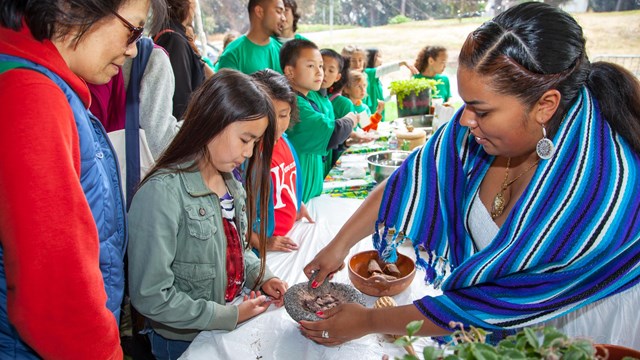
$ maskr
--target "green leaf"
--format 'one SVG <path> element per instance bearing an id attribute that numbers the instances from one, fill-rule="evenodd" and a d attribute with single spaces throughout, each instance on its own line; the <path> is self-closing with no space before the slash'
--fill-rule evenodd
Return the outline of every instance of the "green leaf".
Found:
<path id="1" fill-rule="evenodd" d="M 533 348 L 537 350 L 540 346 L 538 342 L 537 336 L 535 331 L 530 328 L 524 328 L 523 331 L 527 339 L 527 341 Z"/>
<path id="2" fill-rule="evenodd" d="M 578 350 L 584 353 L 586 357 L 590 358 L 595 356 L 596 350 L 593 345 L 589 340 L 582 339 L 578 339 L 576 340 L 575 340 L 570 348 L 573 347 Z"/>
<path id="3" fill-rule="evenodd" d="M 507 338 L 502 340 L 497 344 L 497 348 L 500 349 L 514 349 L 516 348 L 516 344 L 515 343 L 512 339 Z"/>
<path id="4" fill-rule="evenodd" d="M 407 97 L 412 93 L 417 95 L 421 92 L 427 90 L 437 90 L 436 87 L 437 84 L 441 83 L 441 80 L 435 80 L 431 79 L 421 78 L 416 79 L 412 78 L 413 79 L 400 80 L 392 81 L 389 87 L 391 95 L 397 95 L 398 106 L 402 109 L 402 101 L 406 95 Z"/>
<path id="5" fill-rule="evenodd" d="M 464 358 L 454 355 L 450 355 L 452 354 L 448 355 L 442 360 L 457 360 L 464 359 Z"/>
<path id="6" fill-rule="evenodd" d="M 571 348 L 563 354 L 562 357 L 563 360 L 579 360 L 588 359 L 588 357 L 581 351 L 574 348 Z"/>
<path id="7" fill-rule="evenodd" d="M 477 343 L 473 349 L 473 353 L 477 359 L 482 360 L 498 360 L 498 355 L 494 347 L 490 345 L 481 343 Z"/>
<path id="8" fill-rule="evenodd" d="M 444 350 L 438 348 L 432 347 L 425 347 L 423 350 L 423 356 L 424 360 L 436 360 L 443 356 L 444 354 Z"/>
<path id="9" fill-rule="evenodd" d="M 409 337 L 405 336 L 404 336 L 395 340 L 394 343 L 396 345 L 402 346 L 406 346 L 411 345 L 412 342 L 411 341 Z"/>
<path id="10" fill-rule="evenodd" d="M 402 359 L 403 360 L 420 360 L 419 358 L 413 355 L 407 354 L 405 354 Z"/>
<path id="11" fill-rule="evenodd" d="M 508 359 L 525 359 L 527 358 L 525 354 L 517 350 L 513 349 L 504 349 L 503 351 L 499 351 L 499 355 L 503 358 Z"/>
<path id="12" fill-rule="evenodd" d="M 419 331 L 422 326 L 424 321 L 422 320 L 415 320 L 417 321 L 412 321 L 406 326 L 407 332 L 409 336 L 412 336 Z"/>

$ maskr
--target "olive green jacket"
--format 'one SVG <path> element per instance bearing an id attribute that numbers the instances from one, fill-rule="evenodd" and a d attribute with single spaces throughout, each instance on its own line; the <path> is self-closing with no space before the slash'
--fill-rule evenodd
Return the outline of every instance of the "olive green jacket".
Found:
<path id="1" fill-rule="evenodd" d="M 219 198 L 205 184 L 198 170 L 192 172 L 184 171 L 171 173 L 164 171 L 154 175 L 144 183 L 133 198 L 129 214 L 129 244 L 128 248 L 129 264 L 129 291 L 132 305 L 149 320 L 151 325 L 156 332 L 168 339 L 190 341 L 201 331 L 216 329 L 231 330 L 236 327 L 238 319 L 238 306 L 225 304 L 224 296 L 227 284 L 226 261 L 227 240 L 223 228 Z M 240 183 L 229 172 L 223 174 L 227 188 L 234 199 L 236 224 L 244 245 L 246 241 L 247 221 L 245 202 L 246 194 Z M 244 255 L 245 287 L 254 288 L 259 273 L 260 261 L 251 250 L 245 250 Z M 267 269 L 260 285 L 275 276 Z"/>

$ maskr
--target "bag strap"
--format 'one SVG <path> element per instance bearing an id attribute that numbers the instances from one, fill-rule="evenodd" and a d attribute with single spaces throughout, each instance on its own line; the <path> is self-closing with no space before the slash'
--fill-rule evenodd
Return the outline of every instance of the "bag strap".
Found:
<path id="1" fill-rule="evenodd" d="M 125 144 L 126 158 L 126 184 L 127 212 L 129 209 L 132 198 L 140 181 L 140 131 L 139 110 L 141 81 L 152 51 L 154 46 L 153 41 L 149 38 L 142 38 L 137 42 L 138 54 L 132 61 L 132 65 L 128 88 L 126 94 Z"/>
<path id="2" fill-rule="evenodd" d="M 164 34 L 169 33 L 174 33 L 175 31 L 171 29 L 163 29 L 154 36 L 153 41 L 155 43 L 157 43 L 158 39 Z"/>

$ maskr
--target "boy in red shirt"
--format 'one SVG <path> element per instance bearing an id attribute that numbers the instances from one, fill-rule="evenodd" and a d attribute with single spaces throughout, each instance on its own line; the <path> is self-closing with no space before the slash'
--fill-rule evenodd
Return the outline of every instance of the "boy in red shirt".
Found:
<path id="1" fill-rule="evenodd" d="M 298 176 L 298 160 L 296 152 L 287 139 L 284 133 L 289 127 L 292 114 L 297 115 L 297 106 L 296 95 L 291 88 L 286 78 L 272 70 L 267 69 L 251 74 L 254 78 L 264 84 L 269 91 L 272 99 L 277 119 L 276 141 L 273 151 L 271 165 L 271 189 L 268 213 L 268 251 L 284 251 L 289 252 L 298 249 L 298 245 L 290 238 L 286 236 L 296 221 L 304 218 L 313 223 L 302 200 L 302 177 Z M 251 240 L 253 245 L 257 245 L 257 237 Z"/>

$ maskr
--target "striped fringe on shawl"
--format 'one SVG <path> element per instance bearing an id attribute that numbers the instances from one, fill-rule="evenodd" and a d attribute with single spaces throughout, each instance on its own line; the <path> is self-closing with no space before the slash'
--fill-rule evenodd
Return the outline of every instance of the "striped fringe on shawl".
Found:
<path id="1" fill-rule="evenodd" d="M 475 141 L 467 129 L 458 123 L 462 110 L 443 128 L 439 129 L 423 148 L 416 150 L 388 180 L 374 234 L 374 245 L 385 260 L 395 262 L 397 246 L 406 239 L 411 239 L 416 253 L 418 266 L 426 269 L 425 280 L 437 287 L 441 284 L 444 295 L 424 298 L 413 302 L 425 316 L 443 328 L 449 329 L 448 322 L 453 320 L 499 333 L 543 322 L 629 288 L 640 281 L 640 159 L 623 138 L 612 131 L 585 87 L 555 135 L 556 153 L 550 160 L 541 160 L 529 185 L 518 200 L 491 244 L 478 253 L 468 232 L 468 218 L 472 200 L 493 159 Z M 420 256 L 419 245 L 427 250 L 426 260 Z"/>

